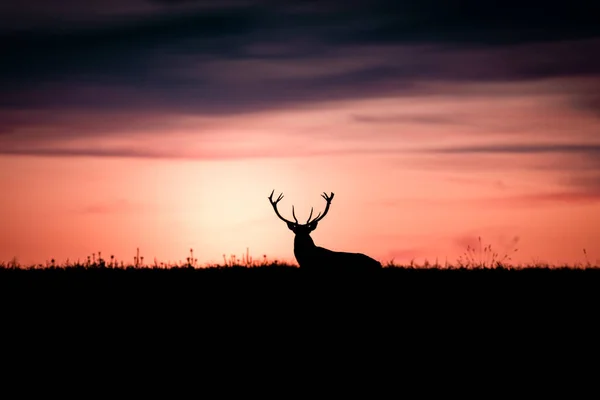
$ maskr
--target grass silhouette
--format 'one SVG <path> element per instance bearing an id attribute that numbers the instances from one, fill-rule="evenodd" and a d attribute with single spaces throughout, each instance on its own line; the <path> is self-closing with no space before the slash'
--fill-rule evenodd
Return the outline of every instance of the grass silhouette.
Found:
<path id="1" fill-rule="evenodd" d="M 102 252 L 92 253 L 84 261 L 78 260 L 73 262 L 68 259 L 64 263 L 59 263 L 54 259 L 47 260 L 44 264 L 35 264 L 25 265 L 20 263 L 16 257 L 9 261 L 0 261 L 0 270 L 143 270 L 179 270 L 184 269 L 203 270 L 226 270 L 230 271 L 244 269 L 248 270 L 273 269 L 298 269 L 298 263 L 271 259 L 264 253 L 261 258 L 252 256 L 248 247 L 239 258 L 236 254 L 222 255 L 223 263 L 200 263 L 192 248 L 189 249 L 189 254 L 185 257 L 185 261 L 181 260 L 177 262 L 163 262 L 154 258 L 152 262 L 147 262 L 138 246 L 132 261 L 119 260 L 112 253 L 107 259 L 102 256 Z M 513 263 L 512 255 L 520 250 L 516 247 L 517 241 L 513 241 L 513 248 L 501 255 L 492 248 L 491 244 L 484 244 L 480 235 L 475 246 L 468 245 L 465 251 L 454 263 L 450 263 L 446 260 L 442 265 L 437 258 L 434 263 L 426 259 L 422 264 L 415 263 L 414 259 L 406 264 L 396 263 L 393 259 L 382 263 L 382 269 L 399 271 L 406 270 L 529 270 L 583 270 L 600 269 L 600 258 L 593 263 L 584 247 L 583 251 L 584 261 L 570 265 L 554 265 L 543 262 L 535 262 L 526 265 Z M 341 270 L 345 266 L 340 265 Z"/>
<path id="2" fill-rule="evenodd" d="M 454 335 L 462 338 L 502 332 L 503 339 L 532 328 L 550 332 L 556 325 L 573 327 L 587 324 L 600 299 L 600 267 L 589 262 L 573 266 L 538 265 L 512 266 L 482 247 L 481 251 L 468 249 L 460 264 L 432 263 L 399 265 L 390 260 L 381 269 L 357 273 L 341 268 L 325 273 L 301 269 L 296 264 L 249 256 L 249 250 L 242 256 L 223 256 L 223 263 L 200 265 L 193 253 L 178 263 L 145 262 L 138 250 L 130 263 L 109 256 L 105 261 L 100 251 L 83 261 L 58 263 L 53 259 L 42 265 L 22 265 L 16 260 L 0 263 L 0 301 L 6 326 L 20 327 L 24 322 L 35 325 L 29 331 L 42 335 L 58 326 L 70 326 L 65 336 L 86 334 L 81 327 L 85 325 L 91 333 L 102 328 L 105 337 L 133 344 L 147 336 L 155 343 L 160 343 L 160 337 L 151 335 L 156 331 L 175 330 L 183 342 L 191 343 L 198 333 L 218 332 L 217 337 L 232 337 L 228 342 L 253 346 L 266 338 L 296 334 L 298 339 L 328 337 L 330 331 L 339 331 L 335 336 L 341 340 L 349 334 L 361 340 L 359 333 L 377 326 L 377 337 L 394 338 L 390 332 L 412 332 L 413 337 L 428 338 L 425 343 L 448 343 Z M 259 339 L 247 340 L 248 336 L 260 331 Z M 392 339 L 403 346 L 410 344 L 398 339 Z"/>
<path id="3" fill-rule="evenodd" d="M 49 260 L 44 264 L 35 264 L 25 265 L 20 263 L 16 257 L 9 261 L 0 261 L 0 271 L 15 270 L 23 271 L 42 270 L 49 271 L 118 270 L 183 270 L 216 271 L 263 270 L 281 269 L 298 270 L 298 263 L 270 259 L 265 255 L 258 259 L 251 255 L 248 247 L 242 257 L 232 254 L 228 257 L 223 253 L 223 263 L 208 263 L 200 264 L 194 254 L 194 250 L 190 249 L 189 254 L 185 259 L 175 263 L 171 262 L 160 262 L 155 258 L 152 263 L 146 263 L 138 247 L 132 263 L 117 259 L 114 255 L 110 255 L 108 259 L 103 259 L 101 251 L 92 254 L 84 261 L 78 260 L 74 262 L 67 260 L 61 264 L 54 259 Z M 465 252 L 453 264 L 446 261 L 441 265 L 438 260 L 432 263 L 426 259 L 421 265 L 412 260 L 407 264 L 399 264 L 392 260 L 382 263 L 382 269 L 400 271 L 412 270 L 451 271 L 456 270 L 463 271 L 486 270 L 510 271 L 535 270 L 600 270 L 600 259 L 593 263 L 589 259 L 587 250 L 583 249 L 585 261 L 568 265 L 554 265 L 542 262 L 536 262 L 526 265 L 512 263 L 511 253 L 518 252 L 518 247 L 500 257 L 493 249 L 491 245 L 484 245 L 480 236 L 476 247 L 468 245 Z M 341 271 L 345 265 L 339 265 Z"/>
<path id="4" fill-rule="evenodd" d="M 44 264 L 22 265 L 16 259 L 0 263 L 0 291 L 8 305 L 37 298 L 36 307 L 50 300 L 62 299 L 61 304 L 81 303 L 104 308 L 105 302 L 118 304 L 111 307 L 113 313 L 122 314 L 119 304 L 153 304 L 157 309 L 165 306 L 156 302 L 170 303 L 172 312 L 194 315 L 200 310 L 213 313 L 225 307 L 225 313 L 238 313 L 241 307 L 251 313 L 271 307 L 285 307 L 287 312 L 312 304 L 318 308 L 340 306 L 350 313 L 355 309 L 410 313 L 425 309 L 425 314 L 439 314 L 443 308 L 449 312 L 478 313 L 473 304 L 484 304 L 491 310 L 508 307 L 515 315 L 530 312 L 523 304 L 542 304 L 546 307 L 562 307 L 562 303 L 592 304 L 599 299 L 600 267 L 587 259 L 582 263 L 571 265 L 553 265 L 538 263 L 527 265 L 512 265 L 508 254 L 500 257 L 488 246 L 482 245 L 478 248 L 470 248 L 454 263 L 425 262 L 419 265 L 413 261 L 405 265 L 389 261 L 378 270 L 360 271 L 343 264 L 325 270 L 302 269 L 295 263 L 269 259 L 266 255 L 256 258 L 251 256 L 248 248 L 242 256 L 224 255 L 221 263 L 199 263 L 191 248 L 187 258 L 176 263 L 154 261 L 147 263 L 138 248 L 131 262 L 120 261 L 112 254 L 105 260 L 100 252 L 92 254 L 83 261 L 58 263 L 53 259 Z"/>

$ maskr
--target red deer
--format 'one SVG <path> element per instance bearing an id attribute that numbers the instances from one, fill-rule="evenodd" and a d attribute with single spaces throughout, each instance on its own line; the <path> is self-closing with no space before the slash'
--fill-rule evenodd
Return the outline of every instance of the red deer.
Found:
<path id="1" fill-rule="evenodd" d="M 295 216 L 294 207 L 292 205 L 292 214 L 295 222 L 292 222 L 282 217 L 277 208 L 277 204 L 283 197 L 283 193 L 275 200 L 273 200 L 274 189 L 268 198 L 277 216 L 286 223 L 289 229 L 293 231 L 295 235 L 294 244 L 294 255 L 301 269 L 325 271 L 334 269 L 343 271 L 348 270 L 367 270 L 382 269 L 381 263 L 374 259 L 364 254 L 333 251 L 322 247 L 316 246 L 313 240 L 310 236 L 310 233 L 317 228 L 317 224 L 326 216 L 329 210 L 334 195 L 333 191 L 329 197 L 325 192 L 321 195 L 326 201 L 326 206 L 323 214 L 319 213 L 312 221 L 313 207 L 306 224 L 300 224 Z"/>

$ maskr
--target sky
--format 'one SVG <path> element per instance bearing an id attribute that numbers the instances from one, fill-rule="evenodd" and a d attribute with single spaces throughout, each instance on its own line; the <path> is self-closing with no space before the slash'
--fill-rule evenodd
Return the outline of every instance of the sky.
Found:
<path id="1" fill-rule="evenodd" d="M 26 264 L 83 260 L 95 253 L 132 263 L 138 247 L 146 262 L 178 262 L 193 254 L 199 263 L 218 263 L 234 254 L 293 262 L 293 233 L 277 218 L 266 197 L 273 191 L 284 194 L 278 210 L 290 220 L 292 204 L 300 221 L 325 207 L 321 193 L 336 193 L 328 214 L 311 235 L 317 245 L 334 250 L 365 253 L 385 263 L 456 262 L 470 247 L 491 246 L 498 258 L 516 265 L 600 263 L 600 25 L 590 2 L 503 1 L 496 4 L 468 0 L 458 5 L 444 0 L 401 1 L 375 0 L 264 1 L 258 0 L 185 1 L 131 0 L 24 0 L 0 3 L 0 261 L 16 260 Z"/>

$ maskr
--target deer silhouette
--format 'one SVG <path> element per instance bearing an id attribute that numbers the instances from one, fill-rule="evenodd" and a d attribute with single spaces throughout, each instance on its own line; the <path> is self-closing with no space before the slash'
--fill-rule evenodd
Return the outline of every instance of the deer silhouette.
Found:
<path id="1" fill-rule="evenodd" d="M 290 230 L 294 232 L 295 236 L 294 241 L 294 255 L 301 269 L 326 271 L 327 270 L 371 270 L 383 268 L 380 262 L 364 254 L 333 251 L 322 247 L 316 246 L 310 235 L 311 232 L 316 229 L 318 224 L 328 213 L 334 195 L 333 191 L 329 196 L 325 192 L 321 195 L 326 201 L 326 207 L 322 214 L 319 212 L 315 218 L 311 220 L 313 212 L 312 206 L 309 217 L 305 224 L 300 224 L 295 215 L 294 207 L 292 204 L 292 214 L 295 222 L 292 222 L 282 217 L 277 208 L 277 204 L 284 197 L 282 192 L 275 201 L 273 198 L 274 189 L 268 198 L 278 218 L 285 222 Z"/>

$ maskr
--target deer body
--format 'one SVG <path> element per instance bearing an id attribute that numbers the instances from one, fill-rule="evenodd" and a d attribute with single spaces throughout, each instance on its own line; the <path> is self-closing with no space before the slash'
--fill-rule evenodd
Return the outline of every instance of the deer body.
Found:
<path id="1" fill-rule="evenodd" d="M 289 229 L 295 233 L 294 246 L 294 255 L 301 269 L 324 271 L 333 269 L 346 271 L 351 270 L 366 270 L 379 269 L 382 267 L 380 263 L 374 259 L 366 255 L 359 253 L 337 252 L 322 247 L 316 246 L 310 234 L 316 228 L 318 223 L 327 213 L 334 195 L 332 192 L 330 196 L 324 193 L 322 196 L 328 202 L 322 216 L 320 212 L 315 219 L 311 220 L 313 210 L 312 209 L 308 220 L 306 224 L 299 224 L 295 216 L 294 209 L 292 205 L 292 212 L 295 222 L 288 221 L 280 215 L 277 209 L 277 204 L 283 197 L 282 193 L 276 201 L 272 198 L 274 190 L 269 197 L 271 203 L 278 217 L 286 223 Z"/>
<path id="2" fill-rule="evenodd" d="M 300 235 L 296 234 L 294 241 L 294 255 L 300 267 L 304 269 L 316 269 L 323 270 L 335 268 L 356 269 L 381 268 L 381 264 L 372 258 L 360 253 L 354 253 L 333 251 L 322 247 L 316 246 L 310 235 Z"/>

